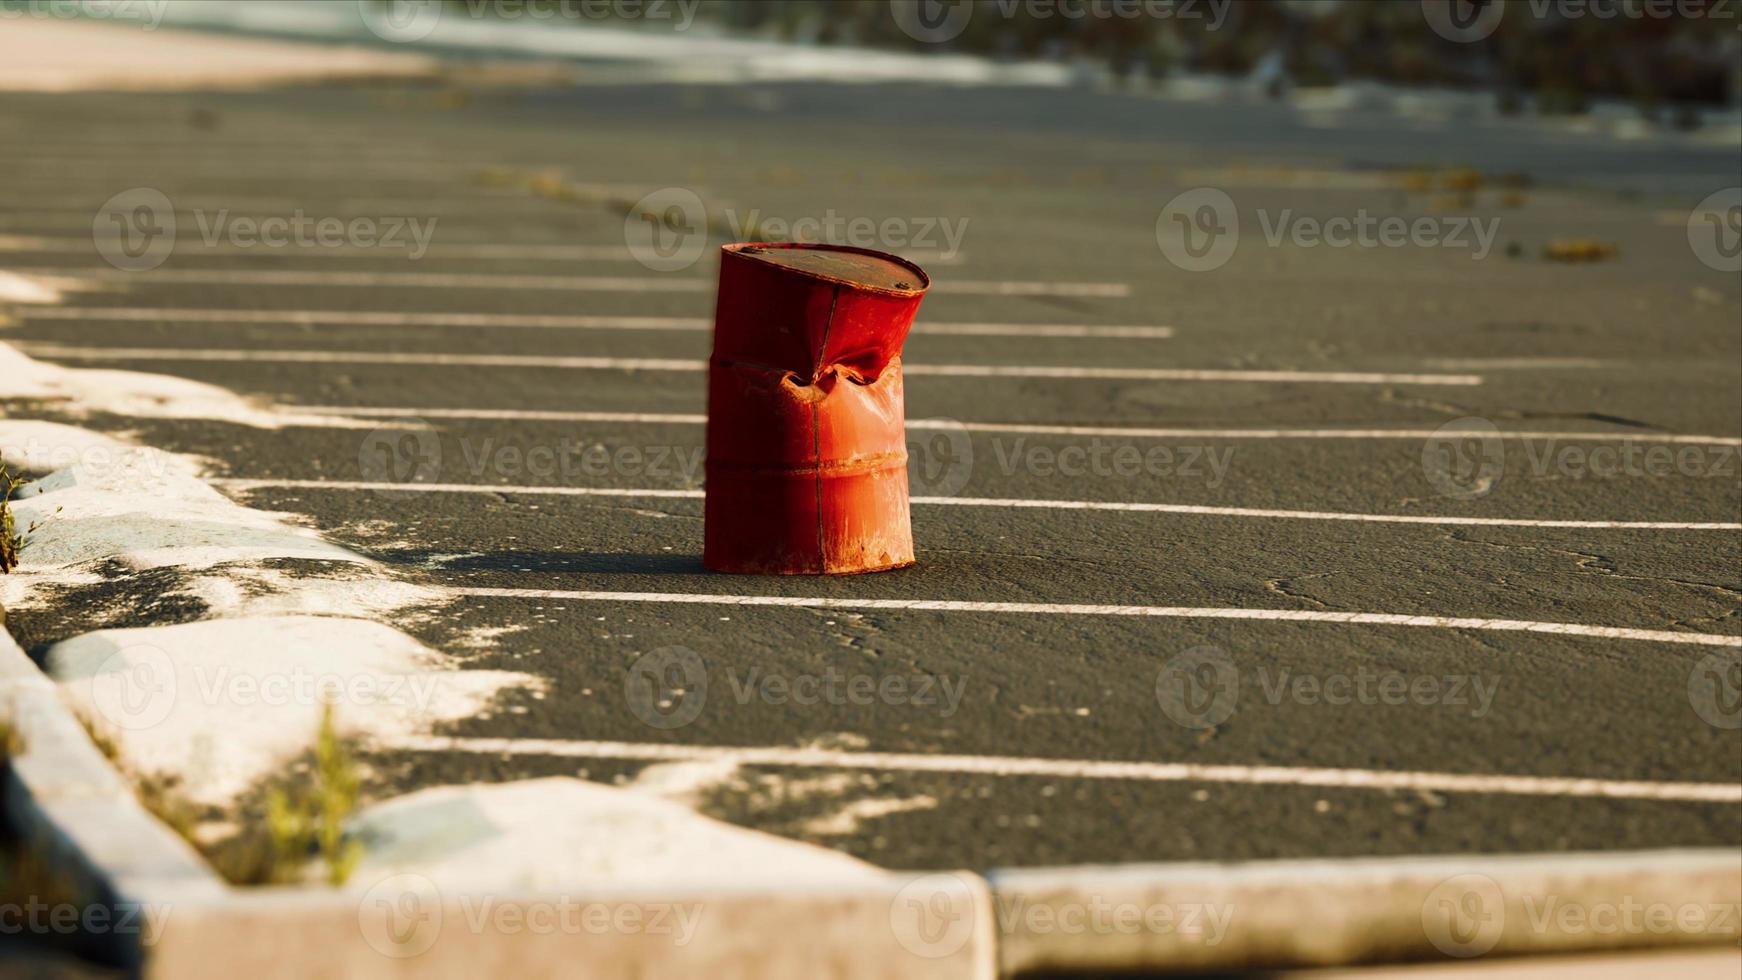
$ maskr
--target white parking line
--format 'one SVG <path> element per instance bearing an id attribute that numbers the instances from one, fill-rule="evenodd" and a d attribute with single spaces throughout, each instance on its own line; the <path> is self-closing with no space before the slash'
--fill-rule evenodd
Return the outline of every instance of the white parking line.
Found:
<path id="1" fill-rule="evenodd" d="M 336 165 L 304 164 L 275 168 L 252 162 L 244 169 L 224 161 L 198 161 L 205 166 L 193 166 L 180 161 L 154 166 L 152 161 L 145 161 L 149 176 L 158 180 L 261 180 L 342 179 L 350 181 L 378 181 L 395 183 L 434 182 L 450 186 L 471 184 L 475 171 L 462 164 L 359 159 Z M 77 167 L 71 167 L 52 158 L 29 158 L 8 163 L 8 172 L 26 178 L 66 179 L 70 175 L 94 182 L 122 182 L 141 178 L 141 162 L 137 160 L 89 160 Z"/>
<path id="2" fill-rule="evenodd" d="M 592 245 L 480 244 L 444 244 L 431 242 L 427 252 L 417 253 L 419 258 L 442 259 L 523 259 L 565 261 L 635 261 L 636 257 L 624 246 Z M 343 258 L 370 257 L 411 260 L 414 254 L 409 243 L 389 247 L 339 246 L 303 247 L 288 243 L 277 247 L 259 244 L 245 246 L 229 242 L 206 243 L 203 239 L 182 237 L 175 244 L 176 252 L 279 259 L 292 255 L 299 258 Z M 93 237 L 60 237 L 17 235 L 0 235 L 0 252 L 33 253 L 98 254 Z"/>
<path id="3" fill-rule="evenodd" d="M 463 596 L 560 600 L 564 601 L 718 605 L 748 607 L 787 607 L 1048 615 L 1105 616 L 1235 620 L 1261 620 L 1553 634 L 1573 636 L 1726 647 L 1742 647 L 1742 636 L 1733 636 L 1565 623 L 1477 618 L 1310 610 L 1207 607 L 1174 607 L 902 599 L 629 592 L 475 587 L 449 588 L 450 593 Z"/>
<path id="4" fill-rule="evenodd" d="M 1742 523 L 1702 522 L 1638 522 L 1345 513 L 1134 502 L 1113 502 L 1033 499 L 916 496 L 910 500 L 914 505 L 1175 514 L 1202 516 L 1462 526 L 1529 527 L 1589 529 L 1672 530 L 1728 531 L 1742 529 Z M 659 498 L 702 498 L 702 490 L 448 483 L 223 478 L 209 480 L 214 485 L 241 491 L 265 489 L 311 489 L 315 490 L 493 494 L 506 493 L 550 496 Z"/>
<path id="5" fill-rule="evenodd" d="M 265 323 L 269 324 L 584 329 L 709 331 L 713 321 L 700 317 L 680 317 L 371 312 L 307 310 L 293 311 L 113 307 L 49 307 L 30 311 L 20 319 L 136 322 Z M 1172 327 L 1161 326 L 999 323 L 942 323 L 922 321 L 915 325 L 915 334 L 934 335 L 1090 338 L 1166 339 L 1175 335 Z"/>
<path id="6" fill-rule="evenodd" d="M 749 765 L 944 773 L 970 775 L 1314 787 L 1347 789 L 1539 796 L 1731 804 L 1742 803 L 1742 785 L 1730 783 L 1697 783 L 1357 769 L 1112 761 L 918 753 L 892 753 L 775 746 L 735 747 L 551 739 L 420 736 L 395 736 L 378 744 L 386 750 L 649 761 L 718 761 Z"/>
<path id="7" fill-rule="evenodd" d="M 1127 438 L 1207 439 L 1418 440 L 1447 437 L 1447 431 L 1432 429 L 1231 429 L 1053 425 L 1022 423 L 964 422 L 948 419 L 909 419 L 906 428 L 919 431 L 950 431 Z M 350 406 L 297 406 L 292 410 L 306 414 L 413 420 L 458 419 L 507 421 L 706 424 L 705 414 L 676 414 L 492 409 L 412 408 Z M 1495 434 L 1504 440 L 1575 441 L 1733 446 L 1742 447 L 1742 437 L 1641 432 L 1541 431 L 1501 431 Z M 24 308 L 13 316 L 32 319 L 38 308 Z"/>
<path id="8" fill-rule="evenodd" d="M 706 371 L 708 362 L 700 359 L 625 358 L 577 356 L 447 354 L 358 351 L 187 349 L 163 348 L 83 347 L 20 342 L 13 345 L 39 358 L 80 360 L 354 364 L 370 364 L 643 371 Z M 979 377 L 1020 377 L 1027 378 L 1362 384 L 1481 385 L 1482 378 L 1474 375 L 1264 370 L 1160 369 L 1051 366 L 904 364 L 904 372 L 910 376 Z"/>
<path id="9" fill-rule="evenodd" d="M 378 273 L 284 270 L 190 270 L 159 268 L 146 273 L 133 273 L 120 270 L 42 271 L 54 275 L 84 274 L 108 281 L 119 280 L 144 285 L 155 283 L 239 285 L 390 288 L 449 288 L 632 292 L 712 292 L 716 285 L 713 279 L 690 276 L 654 277 L 593 277 L 448 273 Z M 935 283 L 932 292 L 971 295 L 1099 297 L 1118 298 L 1130 296 L 1129 284 L 1096 282 L 989 281 L 949 279 Z"/>

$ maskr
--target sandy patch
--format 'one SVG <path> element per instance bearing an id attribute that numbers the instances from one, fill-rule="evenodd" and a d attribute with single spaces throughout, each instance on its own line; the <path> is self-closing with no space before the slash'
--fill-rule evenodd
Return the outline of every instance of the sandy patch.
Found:
<path id="1" fill-rule="evenodd" d="M 858 881 L 883 876 L 882 870 L 838 852 L 740 828 L 699 815 L 683 805 L 640 792 L 616 789 L 577 779 L 559 777 L 492 785 L 441 787 L 414 792 L 367 809 L 352 823 L 367 852 L 350 887 L 366 890 L 390 875 L 415 872 L 443 889 L 521 888 L 532 891 L 553 891 L 596 883 L 743 885 L 758 882 L 782 884 L 798 881 Z"/>

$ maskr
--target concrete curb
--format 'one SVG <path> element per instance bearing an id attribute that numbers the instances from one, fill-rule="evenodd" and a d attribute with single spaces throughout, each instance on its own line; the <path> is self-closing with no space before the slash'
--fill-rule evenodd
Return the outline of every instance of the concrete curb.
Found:
<path id="1" fill-rule="evenodd" d="M 147 813 L 29 657 L 0 628 L 0 716 L 26 735 L 25 749 L 4 772 L 5 816 L 31 840 L 72 868 L 82 894 L 115 910 L 116 926 L 103 945 L 112 960 L 145 977 L 307 976 L 309 949 L 319 949 L 324 973 L 358 977 L 467 977 L 508 968 L 533 976 L 581 970 L 597 975 L 980 979 L 1032 970 L 1218 970 L 1325 966 L 1732 943 L 1742 934 L 1742 851 L 1711 849 L 1556 855 L 1396 858 L 1054 868 L 891 876 L 870 886 L 674 887 L 660 891 L 593 885 L 560 895 L 519 892 L 444 894 L 422 875 L 397 874 L 364 891 L 229 888 L 185 842 Z M 674 923 L 688 909 L 694 927 L 685 933 Z"/>
<path id="2" fill-rule="evenodd" d="M 138 922 L 145 908 L 182 902 L 221 900 L 229 889 L 185 841 L 144 810 L 128 781 L 109 764 L 49 680 L 0 625 L 0 720 L 10 724 L 23 740 L 23 750 L 0 769 L 0 796 L 6 820 L 35 851 L 49 855 L 57 869 L 66 869 L 74 889 L 83 900 L 114 909 L 114 930 L 101 937 L 98 944 L 117 963 L 136 968 L 141 958 L 138 942 L 127 923 Z"/>
<path id="3" fill-rule="evenodd" d="M 48 679 L 0 626 L 0 718 L 24 735 L 24 750 L 0 770 L 6 820 L 60 868 L 67 868 L 81 901 L 108 907 L 111 926 L 98 939 L 96 954 L 142 977 L 302 977 L 310 974 L 309 951 L 318 949 L 322 974 L 356 977 L 472 977 L 509 967 L 525 975 L 719 976 L 724 977 L 988 980 L 997 972 L 991 894 L 984 880 L 970 874 L 896 875 L 868 886 L 677 887 L 652 895 L 645 889 L 593 885 L 562 895 L 515 892 L 444 894 L 422 875 L 397 874 L 362 892 L 310 888 L 233 889 L 220 879 L 187 843 L 143 808 L 126 779 L 110 765 Z M 686 911 L 694 928 L 678 928 Z"/>
<path id="4" fill-rule="evenodd" d="M 311 975 L 375 978 L 471 978 L 483 975 L 637 977 L 693 977 L 868 980 L 990 980 L 995 974 L 988 890 L 977 877 L 955 876 L 956 911 L 977 910 L 983 918 L 962 918 L 934 934 L 910 916 L 914 884 L 926 880 L 893 875 L 887 883 L 868 887 L 671 888 L 652 896 L 647 890 L 601 887 L 560 894 L 443 894 L 418 875 L 398 875 L 363 893 L 277 889 L 238 892 L 230 901 L 179 906 L 154 946 L 146 976 L 181 979 L 301 977 Z M 319 964 L 307 962 L 311 951 L 318 951 Z"/>
<path id="5" fill-rule="evenodd" d="M 1720 848 L 1553 855 L 1504 855 L 1280 861 L 1239 864 L 1140 865 L 999 871 L 988 874 L 997 904 L 1001 971 L 1167 969 L 1197 971 L 1314 967 L 1425 960 L 1453 961 L 1506 956 L 1730 943 L 1742 936 L 1742 851 Z"/>

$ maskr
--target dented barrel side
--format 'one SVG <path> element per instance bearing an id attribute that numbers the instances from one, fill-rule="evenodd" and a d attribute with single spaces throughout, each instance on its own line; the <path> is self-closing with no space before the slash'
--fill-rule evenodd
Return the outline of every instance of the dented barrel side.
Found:
<path id="1" fill-rule="evenodd" d="M 784 244 L 727 245 L 723 250 L 709 375 L 704 564 L 717 571 L 768 574 L 851 574 L 912 565 L 900 351 L 929 282 L 923 271 L 902 259 L 866 249 Z"/>

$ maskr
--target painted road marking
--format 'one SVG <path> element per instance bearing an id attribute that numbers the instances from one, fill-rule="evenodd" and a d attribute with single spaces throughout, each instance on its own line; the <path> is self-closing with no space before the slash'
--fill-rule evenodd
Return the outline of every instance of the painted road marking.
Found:
<path id="1" fill-rule="evenodd" d="M 626 245 L 446 243 L 430 242 L 427 250 L 416 253 L 417 258 L 448 259 L 631 262 L 640 260 Z M 178 237 L 175 247 L 177 252 L 280 259 L 292 255 L 298 258 L 368 258 L 391 259 L 413 257 L 411 248 L 404 246 L 327 245 L 305 248 L 287 240 L 277 245 L 208 241 L 199 236 Z M 99 255 L 91 236 L 0 235 L 0 252 Z M 962 255 L 907 251 L 907 256 L 930 265 L 959 266 L 966 262 Z M 344 214 L 373 210 L 381 214 L 387 208 L 369 208 L 360 203 L 346 201 L 337 210 Z M 474 209 L 481 213 L 499 209 L 486 200 Z M 449 201 L 439 208 L 442 217 L 457 212 Z M 231 207 L 233 213 L 245 210 Z"/>
<path id="2" fill-rule="evenodd" d="M 1529 527 L 1595 529 L 1742 531 L 1742 523 L 1700 522 L 1635 522 L 1347 513 L 1245 508 L 1159 503 L 917 496 L 910 500 L 915 505 L 1181 514 L 1185 515 L 1464 526 Z M 586 497 L 702 498 L 702 490 L 445 483 L 225 478 L 213 478 L 208 483 L 236 490 L 284 489 L 491 494 L 513 494 Z"/>
<path id="3" fill-rule="evenodd" d="M 468 244 L 445 245 L 433 243 L 420 257 L 466 259 L 528 259 L 596 261 L 636 261 L 636 257 L 624 246 L 584 245 Z M 292 254 L 299 258 L 359 257 L 408 258 L 411 251 L 409 244 L 391 247 L 329 246 L 306 248 L 287 243 L 277 247 L 260 244 L 243 246 L 228 242 L 208 244 L 201 239 L 183 237 L 176 242 L 176 250 L 281 259 Z M 54 237 L 0 234 L 0 252 L 37 252 L 97 254 L 92 237 Z"/>
<path id="4" fill-rule="evenodd" d="M 364 312 L 342 311 L 282 311 L 155 308 L 54 307 L 31 311 L 23 319 L 147 322 L 170 321 L 231 324 L 252 323 L 307 325 L 424 326 L 527 328 L 711 331 L 712 319 L 700 317 L 683 317 Z M 921 321 L 915 325 L 914 333 L 923 335 L 1079 337 L 1162 339 L 1174 336 L 1174 328 L 1161 326 L 995 323 L 941 323 Z M 0 248 L 6 239 L 0 235 Z"/>
<path id="5" fill-rule="evenodd" d="M 1730 783 L 1671 782 L 1386 770 L 1111 761 L 998 756 L 850 751 L 775 746 L 735 747 L 550 739 L 423 736 L 393 736 L 379 744 L 384 749 L 421 752 L 459 752 L 511 756 L 525 755 L 649 761 L 726 761 L 746 765 L 942 773 L 1016 777 L 1242 784 L 1246 785 L 1642 800 L 1729 804 L 1742 803 L 1742 785 Z"/>
<path id="6" fill-rule="evenodd" d="M 476 274 L 466 273 L 380 273 L 286 270 L 191 270 L 159 268 L 143 274 L 111 269 L 87 270 L 84 274 L 109 281 L 118 280 L 141 284 L 162 283 L 236 285 L 395 288 L 448 288 L 636 292 L 711 292 L 717 287 L 712 277 L 679 276 L 667 277 L 616 277 Z M 934 283 L 931 293 L 973 295 L 1098 297 L 1121 298 L 1130 296 L 1129 284 L 1100 282 L 1054 282 L 1031 280 L 951 280 Z M 43 270 L 44 274 L 80 274 L 77 269 L 71 272 Z"/>
<path id="7" fill-rule="evenodd" d="M 38 358 L 113 361 L 170 361 L 411 365 L 645 371 L 706 371 L 705 359 L 624 358 L 576 356 L 498 355 L 292 350 L 244 350 L 106 347 L 82 347 L 19 342 L 15 346 Z M 1475 375 L 1269 370 L 1228 370 L 979 365 L 904 364 L 904 373 L 913 376 L 978 377 L 1022 377 L 1029 378 L 1369 384 L 1480 385 L 1483 378 Z"/>
<path id="8" fill-rule="evenodd" d="M 458 587 L 447 590 L 461 596 L 608 602 L 890 610 L 1047 615 L 1103 616 L 1238 620 L 1261 620 L 1412 627 L 1509 632 L 1525 632 L 1709 646 L 1742 647 L 1742 636 L 1734 636 L 1549 622 L 1376 613 L 1210 607 L 1172 607 L 902 599 L 772 596 L 717 594 L 615 592 L 608 591 Z"/>
<path id="9" fill-rule="evenodd" d="M 1446 431 L 1431 429 L 1228 429 L 1056 425 L 1023 423 L 963 422 L 949 419 L 907 419 L 906 428 L 919 431 L 948 431 L 1134 438 L 1207 439 L 1421 440 L 1447 437 Z M 408 408 L 357 406 L 295 406 L 285 406 L 286 410 L 309 414 L 412 420 L 449 419 L 509 421 L 637 423 L 705 425 L 706 415 L 688 414 L 558 411 L 500 409 Z M 1500 431 L 1493 434 L 1505 440 L 1576 441 L 1734 446 L 1742 447 L 1742 437 L 1637 432 L 1545 431 Z M 28 320 L 40 312 L 58 308 L 22 308 L 13 315 Z"/>

